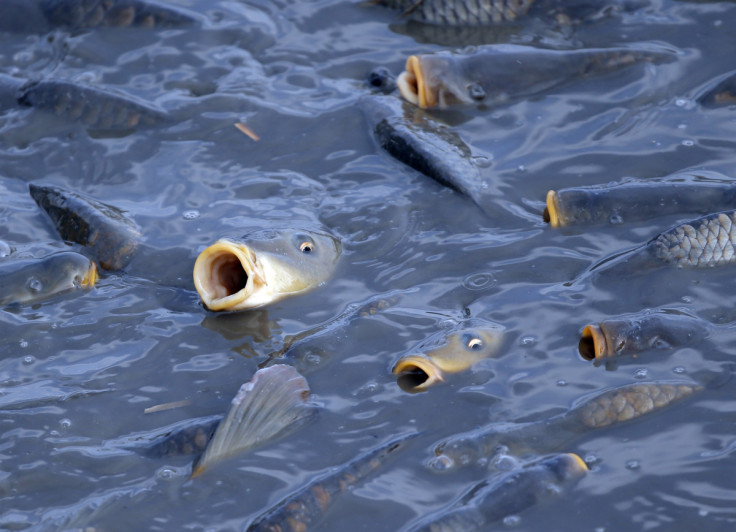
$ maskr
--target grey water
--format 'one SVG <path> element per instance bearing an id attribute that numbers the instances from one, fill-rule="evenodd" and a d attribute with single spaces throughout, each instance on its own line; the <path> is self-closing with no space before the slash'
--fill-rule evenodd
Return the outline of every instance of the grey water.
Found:
<path id="1" fill-rule="evenodd" d="M 565 451 L 580 454 L 593 470 L 553 502 L 511 517 L 493 529 L 526 531 L 733 530 L 736 520 L 733 502 L 736 407 L 732 383 L 736 314 L 732 267 L 702 271 L 655 270 L 642 275 L 572 282 L 600 260 L 640 244 L 688 217 L 669 215 L 634 224 L 552 229 L 541 218 L 548 189 L 660 177 L 683 171 L 736 175 L 736 105 L 702 106 L 696 99 L 734 72 L 735 3 L 656 0 L 639 10 L 568 28 L 536 20 L 484 32 L 421 27 L 382 7 L 341 0 L 173 0 L 169 3 L 199 16 L 200 25 L 165 29 L 107 28 L 0 33 L 0 73 L 35 80 L 66 80 L 114 89 L 168 110 L 173 123 L 116 133 L 95 132 L 32 108 L 4 108 L 0 115 L 0 240 L 13 249 L 62 245 L 51 223 L 28 194 L 28 182 L 61 185 L 126 210 L 142 230 L 147 248 L 160 251 L 144 271 L 105 273 L 94 290 L 67 293 L 35 304 L 0 308 L 0 530 L 242 530 L 259 514 L 318 475 L 395 436 L 415 432 L 419 435 L 376 473 L 337 500 L 316 529 L 323 531 L 394 530 L 441 507 L 493 472 L 494 461 L 442 475 L 426 467 L 436 442 L 493 421 L 528 421 L 560 414 L 585 394 L 640 380 L 690 379 L 709 383 L 702 394 L 636 422 L 584 434 Z M 470 200 L 393 159 L 376 145 L 358 105 L 370 72 L 381 66 L 398 75 L 410 54 L 498 42 L 562 49 L 644 45 L 674 51 L 678 60 L 662 65 L 646 64 L 497 107 L 473 106 L 431 113 L 469 145 L 494 204 L 482 210 Z M 149 457 L 114 443 L 192 418 L 224 414 L 239 387 L 292 336 L 325 324 L 325 357 L 305 375 L 321 414 L 312 423 L 190 480 L 192 456 Z M 276 228 L 299 221 L 322 225 L 341 239 L 344 252 L 334 276 L 318 289 L 259 310 L 219 315 L 204 309 L 194 289 L 190 271 L 199 252 L 219 237 L 245 227 Z M 648 308 L 669 308 L 700 316 L 718 325 L 718 333 L 705 343 L 595 365 L 577 352 L 580 330 L 591 321 Z M 469 316 L 492 320 L 506 328 L 506 347 L 495 357 L 420 394 L 405 393 L 389 370 L 395 360 L 425 338 Z M 393 303 L 379 312 L 329 324 L 347 309 L 384 296 Z M 244 135 L 234 124 L 245 123 L 261 140 Z M 149 413 L 147 408 L 170 403 L 177 407 Z"/>

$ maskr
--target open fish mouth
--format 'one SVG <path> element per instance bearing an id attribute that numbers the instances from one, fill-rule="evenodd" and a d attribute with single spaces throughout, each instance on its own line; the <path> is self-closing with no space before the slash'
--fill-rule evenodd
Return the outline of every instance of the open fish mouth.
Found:
<path id="1" fill-rule="evenodd" d="M 594 360 L 609 356 L 607 352 L 607 343 L 605 335 L 601 327 L 594 324 L 588 324 L 583 330 L 579 345 L 579 352 L 582 357 L 587 360 Z"/>
<path id="2" fill-rule="evenodd" d="M 422 108 L 434 107 L 437 103 L 430 92 L 426 82 L 426 78 L 423 73 L 420 58 L 415 55 L 411 55 L 407 60 L 404 72 L 400 74 L 397 80 L 397 84 L 400 94 L 409 102 Z"/>
<path id="3" fill-rule="evenodd" d="M 79 281 L 79 286 L 87 288 L 88 287 L 94 287 L 99 279 L 98 271 L 95 262 L 90 261 L 90 265 L 84 276 Z"/>
<path id="4" fill-rule="evenodd" d="M 549 190 L 546 197 L 546 207 L 543 214 L 544 221 L 549 223 L 553 227 L 560 227 L 562 223 L 559 210 L 557 193 L 553 190 Z"/>
<path id="5" fill-rule="evenodd" d="M 247 306 L 247 300 L 255 291 L 256 279 L 260 280 L 260 275 L 256 272 L 255 255 L 248 247 L 222 238 L 207 248 L 200 254 L 195 263 L 193 273 L 195 287 L 203 302 L 212 311 L 229 310 L 235 310 Z"/>
<path id="6" fill-rule="evenodd" d="M 393 374 L 398 375 L 397 383 L 402 390 L 413 393 L 424 391 L 435 383 L 444 381 L 444 377 L 442 371 L 432 360 L 420 355 L 410 355 L 403 357 L 397 361 L 392 370 Z"/>

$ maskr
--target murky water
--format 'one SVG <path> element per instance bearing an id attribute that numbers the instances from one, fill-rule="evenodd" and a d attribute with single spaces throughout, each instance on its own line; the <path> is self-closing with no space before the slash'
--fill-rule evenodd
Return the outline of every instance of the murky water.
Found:
<path id="1" fill-rule="evenodd" d="M 656 271 L 645 276 L 566 284 L 602 258 L 646 241 L 686 217 L 658 217 L 642 223 L 554 230 L 541 220 L 547 190 L 705 170 L 734 175 L 736 112 L 731 106 L 704 108 L 695 98 L 733 70 L 735 3 L 657 1 L 640 11 L 561 31 L 538 21 L 493 32 L 437 32 L 405 21 L 389 10 L 342 1 L 181 0 L 175 4 L 201 16 L 201 27 L 162 30 L 110 29 L 0 34 L 0 72 L 28 78 L 70 80 L 111 87 L 170 110 L 175 123 L 117 135 L 101 135 L 29 108 L 7 109 L 0 116 L 0 239 L 19 251 L 61 246 L 53 227 L 27 193 L 29 182 L 58 184 L 127 210 L 146 235 L 147 254 L 130 272 L 106 274 L 95 289 L 0 311 L 0 528 L 12 530 L 96 527 L 100 530 L 241 530 L 262 511 L 319 474 L 398 434 L 420 434 L 382 469 L 337 500 L 318 530 L 393 530 L 442 506 L 489 474 L 489 465 L 441 475 L 426 468 L 434 446 L 441 438 L 491 422 L 541 419 L 561 412 L 586 393 L 640 380 L 694 379 L 707 384 L 705 393 L 639 421 L 583 435 L 565 451 L 579 453 L 593 471 L 562 497 L 497 526 L 517 530 L 733 530 L 733 490 L 736 407 L 730 381 L 736 320 L 732 270 Z M 399 163 L 378 148 L 357 105 L 370 70 L 383 65 L 397 75 L 409 54 L 494 41 L 570 49 L 645 43 L 677 52 L 675 63 L 641 66 L 496 108 L 469 108 L 432 113 L 471 145 L 492 199 L 485 213 L 466 198 Z M 384 296 L 393 304 L 381 312 L 338 322 L 317 344 L 332 355 L 304 374 L 322 411 L 315 422 L 189 481 L 192 456 L 151 459 L 114 443 L 189 418 L 224 413 L 240 385 L 290 336 L 333 320 L 350 307 Z M 341 238 L 344 252 L 335 277 L 320 289 L 262 310 L 226 315 L 207 313 L 192 286 L 191 271 L 197 253 L 217 238 L 243 227 L 275 228 L 295 220 L 321 224 Z M 647 308 L 680 309 L 719 324 L 707 343 L 595 366 L 576 352 L 580 330 L 590 321 Z M 390 372 L 393 361 L 423 339 L 469 315 L 502 324 L 508 335 L 500 355 L 421 394 L 404 393 Z M 146 407 L 186 400 L 184 406 L 144 415 Z M 233 126 L 244 122 L 261 137 L 257 143 Z"/>

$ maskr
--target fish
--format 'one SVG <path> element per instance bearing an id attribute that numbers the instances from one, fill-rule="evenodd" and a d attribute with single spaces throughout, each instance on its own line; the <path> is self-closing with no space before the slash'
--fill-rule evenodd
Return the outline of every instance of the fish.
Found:
<path id="1" fill-rule="evenodd" d="M 714 108 L 736 104 L 736 72 L 730 72 L 715 81 L 715 86 L 709 86 L 700 94 L 695 99 L 698 104 L 706 108 Z"/>
<path id="2" fill-rule="evenodd" d="M 308 383 L 294 367 L 281 364 L 257 370 L 250 381 L 242 385 L 232 401 L 228 412 L 224 415 L 214 415 L 180 422 L 157 430 L 150 434 L 141 434 L 125 437 L 121 441 L 109 443 L 107 447 L 119 447 L 136 451 L 150 458 L 157 458 L 184 455 L 198 455 L 192 465 L 191 478 L 196 478 L 217 464 L 261 446 L 314 419 L 317 413 L 317 406 L 309 401 L 310 391 Z"/>
<path id="3" fill-rule="evenodd" d="M 453 330 L 436 333 L 412 349 L 410 353 L 402 356 L 393 364 L 392 373 L 397 376 L 397 382 L 402 389 L 413 393 L 423 391 L 434 384 L 445 379 L 446 374 L 464 371 L 480 360 L 497 355 L 503 342 L 504 329 L 499 325 L 481 320 L 469 320 Z"/>
<path id="4" fill-rule="evenodd" d="M 103 270 L 120 270 L 127 266 L 139 248 L 142 236 L 139 228 L 122 210 L 79 193 L 54 185 L 30 184 L 29 189 L 30 194 L 40 208 L 44 210 L 50 218 L 62 239 L 79 244 L 88 248 L 99 263 Z"/>
<path id="5" fill-rule="evenodd" d="M 416 113 L 414 109 L 394 96 L 366 95 L 361 98 L 359 103 L 371 131 L 379 146 L 397 160 L 444 185 L 449 187 L 470 198 L 483 209 L 492 204 L 485 189 L 478 165 L 472 160 L 472 152 L 465 142 L 454 132 L 443 126 L 423 113 Z"/>
<path id="6" fill-rule="evenodd" d="M 460 53 L 445 51 L 410 56 L 406 62 L 405 70 L 398 77 L 397 84 L 402 97 L 413 104 L 425 109 L 438 108 L 443 109 L 457 105 L 483 104 L 489 106 L 502 104 L 541 94 L 574 81 L 613 72 L 641 63 L 661 63 L 673 61 L 676 56 L 673 52 L 631 48 L 592 49 L 560 51 L 517 45 L 504 44 L 481 46 L 471 53 Z"/>
<path id="7" fill-rule="evenodd" d="M 168 28 L 195 25 L 198 19 L 192 14 L 184 10 L 149 0 L 38 0 L 38 4 L 42 13 L 49 24 L 55 27 L 61 27 L 71 30 L 77 30 L 101 27 L 117 27 Z"/>
<path id="8" fill-rule="evenodd" d="M 163 124 L 171 120 L 166 110 L 131 95 L 109 89 L 75 82 L 56 80 L 24 81 L 19 87 L 15 95 L 18 105 L 46 111 L 69 123 L 78 123 L 93 131 L 126 131 L 142 127 Z M 3 90 L 7 90 L 12 81 L 6 79 L 0 86 Z"/>
<path id="9" fill-rule="evenodd" d="M 655 349 L 661 350 L 694 344 L 707 338 L 713 329 L 712 325 L 704 320 L 683 313 L 657 310 L 659 311 L 647 311 L 621 316 L 586 325 L 583 329 L 578 347 L 580 355 L 587 360 L 598 360 L 606 358 L 633 355 L 642 352 Z"/>
<path id="10" fill-rule="evenodd" d="M 304 293 L 325 283 L 335 270 L 341 253 L 341 245 L 338 239 L 325 231 L 314 231 L 298 228 L 283 228 L 279 230 L 266 230 L 254 231 L 239 238 L 221 238 L 201 252 L 197 258 L 193 271 L 194 285 L 204 305 L 211 311 L 232 311 L 258 308 L 292 296 Z"/>
<path id="11" fill-rule="evenodd" d="M 36 259 L 18 259 L 6 258 L 0 261 L 0 305 L 23 304 L 30 304 L 35 303 L 67 291 L 93 287 L 98 279 L 97 269 L 95 263 L 83 255 L 72 251 L 61 251 Z"/>
<path id="12" fill-rule="evenodd" d="M 323 323 L 294 335 L 287 337 L 281 349 L 270 354 L 260 367 L 267 367 L 274 364 L 289 364 L 297 368 L 301 373 L 305 374 L 328 363 L 331 357 L 344 353 L 351 349 L 350 343 L 353 339 L 358 320 L 375 315 L 384 311 L 396 304 L 399 298 L 395 292 L 373 296 L 364 302 L 350 304 L 344 311 Z"/>
<path id="13" fill-rule="evenodd" d="M 437 0 L 378 0 L 374 3 L 390 8 L 403 11 L 403 16 L 427 24 L 447 26 L 491 26 L 516 22 L 532 16 L 538 16 L 544 19 L 568 24 L 595 19 L 625 8 L 631 9 L 631 2 L 613 0 Z"/>
<path id="14" fill-rule="evenodd" d="M 439 510 L 421 518 L 401 529 L 401 532 L 469 532 L 487 530 L 487 525 L 499 521 L 511 515 L 515 515 L 560 493 L 563 487 L 567 487 L 584 476 L 589 471 L 586 464 L 577 454 L 568 453 L 546 456 L 531 460 L 508 472 L 492 476 L 474 486 L 461 495 L 459 499 Z"/>
<path id="15" fill-rule="evenodd" d="M 573 226 L 586 226 L 604 224 L 617 224 L 650 219 L 660 215 L 685 213 L 702 215 L 726 209 L 736 205 L 736 185 L 725 177 L 714 173 L 701 175 L 676 174 L 665 179 L 639 180 L 629 180 L 601 186 L 576 187 L 549 191 L 546 197 L 546 206 L 542 218 L 554 228 Z"/>
<path id="16" fill-rule="evenodd" d="M 337 497 L 348 490 L 380 467 L 391 456 L 417 434 L 411 433 L 393 439 L 370 450 L 348 462 L 320 476 L 295 492 L 289 495 L 254 519 L 247 528 L 246 532 L 304 532 L 320 522 Z"/>
<path id="17" fill-rule="evenodd" d="M 429 462 L 429 468 L 439 472 L 451 471 L 475 463 L 481 458 L 492 456 L 500 446 L 507 446 L 512 453 L 545 453 L 555 451 L 591 430 L 606 427 L 635 419 L 675 403 L 703 390 L 703 386 L 687 381 L 659 381 L 655 382 L 639 382 L 596 392 L 583 397 L 565 413 L 538 421 L 522 423 L 498 422 L 464 433 L 453 436 L 439 443 L 434 450 L 435 455 Z"/>

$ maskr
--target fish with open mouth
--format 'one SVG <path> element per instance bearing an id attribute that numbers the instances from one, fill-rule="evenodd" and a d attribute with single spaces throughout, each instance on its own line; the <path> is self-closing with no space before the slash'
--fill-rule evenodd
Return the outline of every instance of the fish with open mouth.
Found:
<path id="1" fill-rule="evenodd" d="M 544 420 L 524 423 L 493 423 L 484 427 L 448 438 L 435 446 L 435 456 L 429 462 L 430 468 L 436 471 L 448 471 L 476 463 L 480 458 L 492 456 L 500 446 L 506 446 L 514 454 L 552 452 L 593 429 L 597 429 L 632 420 L 679 401 L 703 389 L 700 385 L 686 381 L 662 381 L 630 384 L 591 394 L 582 398 L 567 412 Z"/>
<path id="2" fill-rule="evenodd" d="M 619 316 L 586 325 L 582 331 L 578 349 L 581 356 L 587 360 L 598 360 L 606 358 L 633 355 L 645 351 L 670 349 L 694 344 L 707 338 L 713 329 L 712 325 L 704 320 L 680 312 L 648 311 Z"/>
<path id="3" fill-rule="evenodd" d="M 515 515 L 560 493 L 562 488 L 570 485 L 584 476 L 588 469 L 584 461 L 575 453 L 545 456 L 531 460 L 508 472 L 492 476 L 469 489 L 457 500 L 445 507 L 403 528 L 401 532 L 469 532 L 487 530 L 487 525 L 501 520 L 510 515 Z"/>
<path id="4" fill-rule="evenodd" d="M 162 108 L 133 96 L 106 88 L 59 80 L 27 80 L 0 74 L 0 105 L 4 108 L 16 106 L 29 107 L 50 113 L 69 123 L 78 123 L 93 131 L 123 131 L 166 123 L 170 120 L 168 113 Z"/>
<path id="5" fill-rule="evenodd" d="M 287 497 L 253 520 L 246 530 L 248 532 L 304 532 L 321 521 L 337 497 L 348 490 L 377 469 L 409 440 L 417 434 L 400 436 L 376 447 L 310 482 L 305 486 Z"/>
<path id="6" fill-rule="evenodd" d="M 327 281 L 335 270 L 342 249 L 339 240 L 327 232 L 296 229 L 254 231 L 239 238 L 222 238 L 200 253 L 195 263 L 193 273 L 195 287 L 206 307 L 213 311 L 232 311 L 257 308 L 314 289 Z"/>
<path id="7" fill-rule="evenodd" d="M 392 371 L 397 377 L 397 382 L 402 389 L 409 392 L 417 392 L 424 391 L 435 383 L 443 381 L 447 374 L 465 371 L 478 361 L 497 355 L 503 343 L 503 326 L 477 319 L 464 322 L 453 330 L 439 332 L 417 345 L 411 352 L 400 357 L 393 365 Z"/>
<path id="8" fill-rule="evenodd" d="M 701 175 L 676 174 L 665 179 L 637 180 L 630 180 L 599 186 L 575 187 L 557 190 L 550 190 L 547 194 L 543 218 L 551 227 L 586 226 L 597 224 L 618 224 L 627 222 L 644 220 L 663 215 L 684 213 L 695 214 L 706 214 L 733 207 L 736 203 L 736 185 L 724 176 L 712 172 Z"/>
<path id="9" fill-rule="evenodd" d="M 560 51 L 527 46 L 503 44 L 482 46 L 470 53 L 460 53 L 447 51 L 409 56 L 404 71 L 398 76 L 397 83 L 401 95 L 408 101 L 422 108 L 445 108 L 455 105 L 481 104 L 488 105 L 498 105 L 541 94 L 566 84 L 579 80 L 610 73 L 642 63 L 661 63 L 673 61 L 676 56 L 672 51 L 629 48 L 588 49 Z"/>
<path id="10" fill-rule="evenodd" d="M 446 26 L 489 26 L 514 22 L 532 16 L 538 16 L 547 20 L 554 20 L 559 23 L 568 23 L 592 20 L 622 9 L 633 9 L 632 4 L 640 4 L 644 2 L 630 2 L 614 0 L 406 0 L 375 0 L 378 4 L 403 11 L 403 16 L 423 23 Z"/>
<path id="11" fill-rule="evenodd" d="M 0 305 L 21 304 L 29 304 L 37 302 L 67 291 L 93 287 L 98 279 L 97 269 L 95 263 L 83 255 L 72 251 L 61 251 L 36 259 L 20 259 L 4 258 L 0 263 Z"/>

